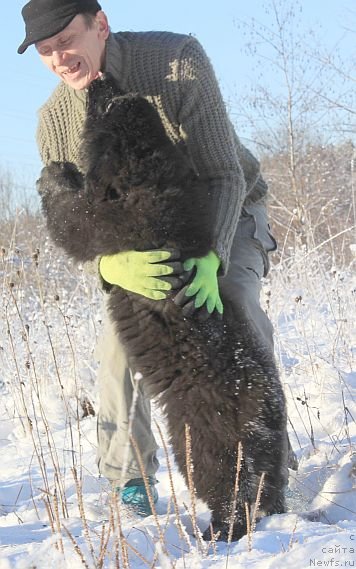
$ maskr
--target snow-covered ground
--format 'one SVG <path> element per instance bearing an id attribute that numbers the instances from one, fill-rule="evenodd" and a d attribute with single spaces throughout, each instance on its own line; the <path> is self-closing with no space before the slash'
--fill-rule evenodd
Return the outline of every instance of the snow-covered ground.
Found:
<path id="1" fill-rule="evenodd" d="M 0 569 L 124 568 L 201 569 L 263 568 L 352 567 L 356 565 L 356 410 L 355 403 L 356 277 L 352 265 L 343 271 L 325 270 L 323 257 L 299 252 L 273 269 L 263 291 L 263 302 L 275 326 L 276 350 L 289 407 L 290 437 L 299 459 L 299 473 L 291 472 L 287 514 L 261 519 L 252 535 L 229 545 L 219 542 L 209 546 L 193 537 L 190 495 L 168 452 L 169 465 L 164 450 L 160 450 L 159 493 L 157 515 L 145 519 L 133 518 L 115 504 L 106 480 L 99 478 L 95 462 L 96 444 L 96 418 L 92 413 L 98 406 L 95 372 L 94 344 L 101 327 L 101 294 L 96 289 L 94 279 L 73 268 L 46 242 L 39 253 L 28 254 L 29 242 L 19 250 L 5 247 L 0 264 L 2 291 L 0 326 L 0 436 L 1 456 L 0 479 Z M 197 524 L 204 531 L 209 522 L 209 513 L 203 503 L 197 503 Z M 159 409 L 154 409 L 156 440 L 161 441 L 158 425 L 165 431 Z M 179 512 L 178 516 L 172 504 L 171 476 Z"/>

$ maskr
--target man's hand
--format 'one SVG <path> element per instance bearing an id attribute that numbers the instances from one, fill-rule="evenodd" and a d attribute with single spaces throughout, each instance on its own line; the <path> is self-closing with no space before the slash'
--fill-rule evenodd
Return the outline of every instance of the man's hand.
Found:
<path id="1" fill-rule="evenodd" d="M 178 261 L 179 255 L 178 251 L 165 251 L 153 250 L 144 252 L 134 251 L 121 252 L 113 255 L 104 256 L 100 259 L 99 268 L 100 273 L 103 279 L 110 284 L 115 285 L 153 300 L 160 300 L 167 298 L 167 291 L 181 286 L 181 282 L 177 276 L 183 272 L 183 265 Z M 163 264 L 162 261 L 171 260 Z"/>
<path id="2" fill-rule="evenodd" d="M 195 269 L 195 275 L 191 283 L 188 287 L 184 287 L 177 295 L 174 300 L 175 303 L 183 308 L 184 315 L 189 315 L 199 308 L 203 307 L 210 314 L 216 309 L 221 315 L 223 312 L 223 305 L 220 298 L 219 293 L 217 274 L 220 264 L 220 260 L 214 251 L 210 251 L 205 257 L 199 258 L 192 258 L 185 261 L 183 266 L 186 272 Z M 192 296 L 195 296 L 194 301 L 190 300 Z"/>

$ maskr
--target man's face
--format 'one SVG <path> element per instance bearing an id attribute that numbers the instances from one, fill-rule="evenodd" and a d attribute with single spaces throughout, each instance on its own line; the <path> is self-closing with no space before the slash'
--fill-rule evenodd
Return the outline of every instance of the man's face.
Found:
<path id="1" fill-rule="evenodd" d="M 105 55 L 105 41 L 109 34 L 108 22 L 104 12 L 101 11 L 96 14 L 92 28 L 88 29 L 87 25 L 82 15 L 77 15 L 64 30 L 54 36 L 36 43 L 35 46 L 44 64 L 70 86 L 77 90 L 85 89 L 98 75 L 101 69 Z"/>

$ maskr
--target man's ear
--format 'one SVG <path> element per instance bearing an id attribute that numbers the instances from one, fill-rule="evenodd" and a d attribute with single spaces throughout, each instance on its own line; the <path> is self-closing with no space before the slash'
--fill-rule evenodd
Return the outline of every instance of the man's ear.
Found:
<path id="1" fill-rule="evenodd" d="M 105 13 L 101 10 L 97 12 L 95 17 L 96 19 L 97 28 L 100 35 L 100 38 L 106 40 L 109 34 L 109 26 L 107 17 Z"/>

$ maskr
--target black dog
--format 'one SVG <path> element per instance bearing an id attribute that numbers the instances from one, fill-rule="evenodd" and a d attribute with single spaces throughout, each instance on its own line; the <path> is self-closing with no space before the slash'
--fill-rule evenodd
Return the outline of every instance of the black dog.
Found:
<path id="1" fill-rule="evenodd" d="M 212 512 L 213 529 L 220 532 L 220 539 L 228 539 L 229 519 L 233 518 L 233 540 L 246 534 L 246 507 L 254 504 L 261 473 L 266 473 L 260 508 L 266 515 L 284 511 L 283 489 L 286 483 L 287 447 L 285 400 L 272 354 L 260 346 L 246 319 L 234 309 L 228 298 L 223 298 L 224 318 L 211 317 L 203 322 L 196 317 L 186 318 L 172 300 L 153 301 L 115 286 L 110 291 L 109 305 L 111 316 L 126 350 L 131 369 L 142 374 L 146 390 L 151 397 L 157 398 L 165 412 L 174 455 L 181 472 L 186 476 L 186 453 L 185 424 L 190 426 L 192 442 L 193 478 L 198 497 L 206 501 Z M 181 260 L 206 255 L 212 247 L 213 212 L 209 208 L 209 197 L 183 152 L 168 139 L 155 108 L 142 97 L 120 94 L 112 78 L 105 76 L 92 83 L 89 89 L 89 102 L 81 149 L 83 174 L 71 163 L 52 163 L 43 169 L 38 185 L 49 230 L 54 241 L 76 260 L 84 262 L 102 255 L 128 250 L 175 249 L 181 251 Z M 231 513 L 239 441 L 244 448 L 236 510 Z M 207 529 L 205 539 L 211 538 Z"/>

